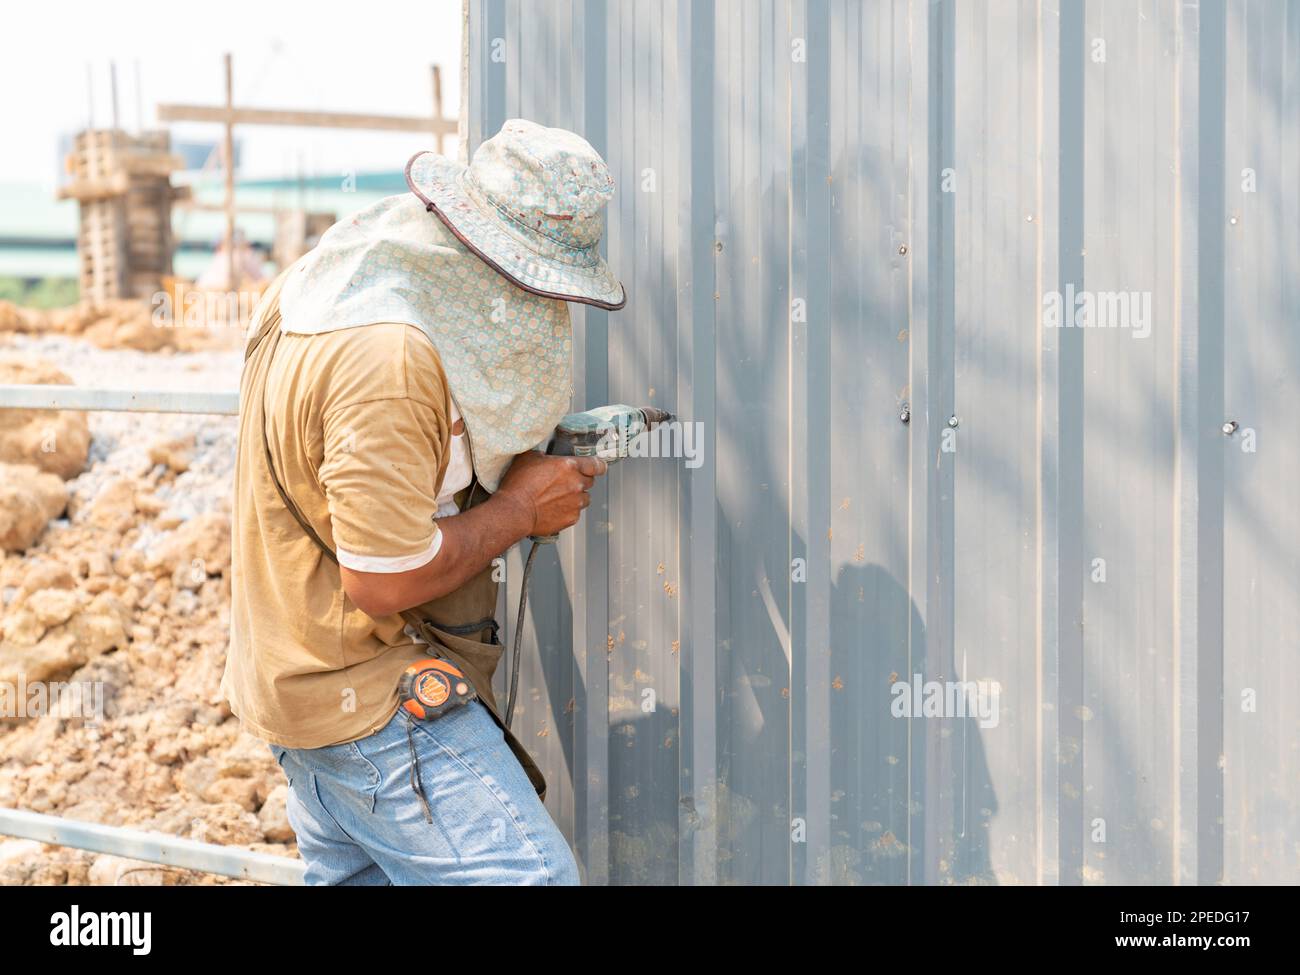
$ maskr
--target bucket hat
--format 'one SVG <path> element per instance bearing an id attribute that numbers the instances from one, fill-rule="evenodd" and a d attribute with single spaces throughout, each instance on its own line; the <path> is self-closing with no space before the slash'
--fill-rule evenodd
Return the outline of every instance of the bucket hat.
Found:
<path id="1" fill-rule="evenodd" d="M 406 166 L 406 181 L 411 190 L 469 250 L 518 287 L 538 296 L 617 310 L 626 304 L 625 290 L 597 251 L 603 231 L 603 210 L 613 194 L 614 182 L 604 161 L 586 140 L 567 130 L 545 127 L 525 119 L 511 119 L 492 137 L 480 145 L 467 166 L 428 150 L 415 154 Z"/>

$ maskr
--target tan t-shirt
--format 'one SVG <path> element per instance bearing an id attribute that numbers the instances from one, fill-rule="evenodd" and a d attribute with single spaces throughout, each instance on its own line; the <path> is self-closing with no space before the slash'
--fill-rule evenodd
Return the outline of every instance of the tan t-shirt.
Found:
<path id="1" fill-rule="evenodd" d="M 406 324 L 374 324 L 314 335 L 282 334 L 266 377 L 268 437 L 277 473 L 299 509 L 344 565 L 369 571 L 400 571 L 426 564 L 435 554 L 442 538 L 435 522 L 441 485 L 451 459 L 451 400 L 438 353 L 422 331 Z M 350 602 L 342 589 L 339 568 L 317 548 L 283 504 L 267 471 L 257 411 L 246 400 L 241 406 L 233 501 L 232 639 L 221 689 L 248 732 L 286 747 L 313 748 L 355 740 L 382 728 L 397 710 L 397 681 L 407 665 L 428 655 L 406 634 L 401 616 L 373 619 Z"/>

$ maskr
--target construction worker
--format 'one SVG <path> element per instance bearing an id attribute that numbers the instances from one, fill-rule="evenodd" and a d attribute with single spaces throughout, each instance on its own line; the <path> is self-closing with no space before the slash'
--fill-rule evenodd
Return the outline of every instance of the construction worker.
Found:
<path id="1" fill-rule="evenodd" d="M 606 165 L 588 143 L 575 134 L 514 119 L 478 149 L 467 167 L 427 151 L 412 158 L 406 172 L 411 193 L 390 197 L 330 228 L 316 247 L 273 281 L 254 318 L 245 357 L 233 504 L 232 639 L 221 689 L 245 729 L 269 743 L 289 782 L 288 809 L 310 884 L 573 884 L 580 880 L 574 856 L 544 807 L 545 780 L 518 738 L 503 726 L 491 682 L 502 652 L 495 618 L 501 554 L 526 536 L 550 534 L 577 523 L 604 460 L 550 457 L 536 451 L 571 405 L 570 301 L 614 310 L 625 304 L 624 290 L 598 254 L 604 208 L 614 189 Z M 464 704 L 440 685 L 412 692 L 403 672 L 431 656 L 450 667 Z"/>

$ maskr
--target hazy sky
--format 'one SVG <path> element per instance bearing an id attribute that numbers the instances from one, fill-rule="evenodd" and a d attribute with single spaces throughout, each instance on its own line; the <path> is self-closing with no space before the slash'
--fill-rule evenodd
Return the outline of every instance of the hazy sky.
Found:
<path id="1" fill-rule="evenodd" d="M 362 2 L 253 0 L 120 0 L 116 2 L 25 0 L 5 5 L 5 51 L 0 60 L 0 123 L 4 131 L 0 181 L 36 181 L 52 187 L 58 171 L 57 138 L 85 126 L 88 109 L 87 64 L 93 76 L 95 126 L 106 127 L 110 120 L 109 61 L 117 61 L 119 120 L 129 130 L 137 126 L 137 62 L 145 128 L 156 126 L 155 105 L 160 102 L 216 104 L 224 100 L 222 54 L 233 54 L 235 102 L 246 106 L 424 115 L 432 111 L 431 63 L 442 65 L 444 112 L 454 119 L 459 105 L 461 0 L 366 0 Z M 305 175 L 336 175 L 349 170 L 399 169 L 414 150 L 432 146 L 432 138 L 421 135 L 247 126 L 235 130 L 243 145 L 243 176 L 295 175 L 300 165 Z M 219 140 L 220 125 L 172 124 L 174 139 Z"/>

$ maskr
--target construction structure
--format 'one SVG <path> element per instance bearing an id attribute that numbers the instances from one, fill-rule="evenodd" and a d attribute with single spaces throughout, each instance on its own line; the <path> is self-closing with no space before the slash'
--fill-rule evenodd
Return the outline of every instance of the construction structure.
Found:
<path id="1" fill-rule="evenodd" d="M 427 132 L 434 137 L 438 152 L 443 152 L 444 137 L 458 132 L 458 121 L 443 116 L 441 72 L 438 65 L 431 66 L 433 111 L 430 117 L 237 107 L 234 102 L 233 61 L 229 53 L 223 58 L 225 102 L 219 106 L 161 104 L 156 108 L 159 122 L 215 122 L 223 124 L 222 161 L 225 183 L 224 211 L 226 216 L 225 243 L 229 288 L 238 290 L 239 276 L 234 247 L 236 214 L 239 210 L 235 197 L 234 158 L 234 125 L 241 124 L 388 131 Z M 294 259 L 306 250 L 311 239 L 329 226 L 324 214 L 303 213 L 300 220 L 277 221 L 276 248 L 280 255 L 292 254 Z"/>
<path id="2" fill-rule="evenodd" d="M 172 271 L 173 244 L 170 212 L 174 201 L 188 192 L 171 184 L 171 174 L 184 166 L 182 159 L 170 152 L 170 134 L 165 131 L 151 131 L 133 135 L 121 129 L 88 129 L 78 134 L 65 163 L 71 180 L 57 192 L 60 199 L 77 199 L 81 211 L 77 240 L 81 297 L 94 302 L 124 298 L 147 298 L 157 292 Z"/>
<path id="3" fill-rule="evenodd" d="M 216 206 L 192 200 L 189 188 L 172 184 L 172 174 L 185 168 L 184 160 L 172 151 L 168 130 L 129 133 L 117 125 L 116 71 L 112 72 L 113 125 L 109 128 L 88 127 L 77 135 L 65 162 L 70 181 L 58 190 L 58 199 L 77 199 L 80 208 L 77 238 L 79 284 L 82 299 L 94 303 L 123 298 L 149 298 L 166 287 L 173 274 L 172 206 L 177 203 L 199 210 L 218 209 L 227 216 L 224 235 L 229 290 L 239 290 L 240 275 L 235 258 L 236 213 L 264 210 L 239 206 L 235 200 L 234 125 L 245 124 L 427 132 L 441 152 L 445 136 L 457 134 L 458 122 L 443 115 L 440 67 L 431 66 L 432 113 L 426 117 L 236 107 L 234 100 L 232 56 L 224 56 L 225 102 L 221 106 L 158 105 L 158 122 L 221 122 L 224 128 L 220 157 L 225 186 L 224 202 Z M 274 257 L 281 266 L 301 256 L 335 220 L 336 214 L 275 208 Z"/>

